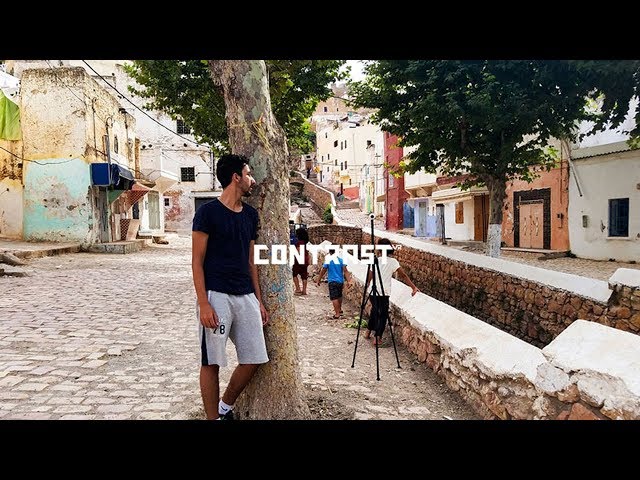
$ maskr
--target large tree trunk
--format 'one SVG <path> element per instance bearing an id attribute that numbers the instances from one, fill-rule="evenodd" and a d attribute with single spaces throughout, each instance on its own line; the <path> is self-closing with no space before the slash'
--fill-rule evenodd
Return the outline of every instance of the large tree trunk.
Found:
<path id="1" fill-rule="evenodd" d="M 257 243 L 271 246 L 277 244 L 288 245 L 289 190 L 288 155 L 284 132 L 274 118 L 271 107 L 265 61 L 208 60 L 213 81 L 222 87 L 226 109 L 226 120 L 232 152 L 248 156 L 257 185 L 247 202 L 259 211 L 261 227 Z M 262 366 L 238 400 L 235 410 L 241 418 L 258 419 L 301 419 L 311 417 L 304 398 L 302 381 L 298 365 L 298 346 L 290 267 L 286 265 L 259 265 L 259 277 L 263 300 L 271 321 L 265 328 L 266 343 L 270 361 Z"/>
<path id="2" fill-rule="evenodd" d="M 502 223 L 504 200 L 506 193 L 506 182 L 502 179 L 497 179 L 491 182 L 487 182 L 490 198 L 490 208 L 486 255 L 493 257 L 500 257 L 501 252 L 502 230 Z"/>

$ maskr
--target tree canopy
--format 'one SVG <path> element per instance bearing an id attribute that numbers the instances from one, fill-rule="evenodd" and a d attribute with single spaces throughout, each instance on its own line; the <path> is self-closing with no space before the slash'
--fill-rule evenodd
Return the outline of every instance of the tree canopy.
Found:
<path id="1" fill-rule="evenodd" d="M 229 150 L 228 133 L 225 118 L 225 104 L 221 91 L 212 81 L 207 61 L 199 60 L 137 60 L 125 68 L 141 87 L 130 87 L 133 93 L 147 100 L 145 107 L 164 112 L 174 119 L 182 119 L 191 129 L 197 140 L 208 144 L 220 153 Z M 342 60 L 266 60 L 272 108 L 277 121 L 284 129 L 290 149 L 308 153 L 314 148 L 313 137 L 308 121 L 318 103 L 331 96 L 330 83 L 345 78 L 346 73 L 338 70 L 346 62 Z"/>
<path id="2" fill-rule="evenodd" d="M 578 134 L 577 123 L 584 120 L 594 121 L 594 130 L 609 124 L 615 127 L 625 119 L 631 98 L 638 93 L 638 76 L 640 61 L 600 61 L 490 60 L 457 61 L 445 60 L 386 60 L 369 62 L 365 68 L 366 78 L 361 82 L 355 82 L 350 90 L 355 106 L 379 109 L 373 118 L 385 130 L 400 137 L 399 146 L 418 146 L 407 158 L 412 161 L 404 167 L 411 173 L 423 168 L 428 172 L 454 176 L 469 173 L 463 187 L 485 184 L 491 195 L 490 225 L 502 222 L 502 205 L 507 180 L 513 178 L 532 179 L 535 174 L 530 167 L 537 164 L 549 168 L 557 161 L 557 153 L 548 146 L 552 138 L 575 140 Z M 635 115 L 640 121 L 640 109 Z M 595 101 L 600 108 L 592 108 Z M 638 125 L 633 133 L 640 132 Z"/>

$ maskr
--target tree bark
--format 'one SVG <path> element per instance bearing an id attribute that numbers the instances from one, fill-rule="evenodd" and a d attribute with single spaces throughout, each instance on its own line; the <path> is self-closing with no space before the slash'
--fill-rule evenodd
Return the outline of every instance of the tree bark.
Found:
<path id="1" fill-rule="evenodd" d="M 283 129 L 279 126 L 272 113 L 265 61 L 208 60 L 213 81 L 222 88 L 226 109 L 226 120 L 231 148 L 234 154 L 241 154 L 248 157 L 257 184 L 247 202 L 258 210 L 261 226 L 256 244 L 263 244 L 269 247 L 276 244 L 289 245 L 289 191 L 288 150 Z M 235 409 L 240 418 L 253 419 L 301 419 L 310 418 L 310 412 L 304 399 L 303 386 L 299 368 L 297 335 L 290 267 L 286 265 L 259 265 L 259 279 L 264 305 L 270 316 L 270 322 L 265 328 L 266 345 L 270 361 L 261 367 L 238 400 Z"/>
<path id="2" fill-rule="evenodd" d="M 504 200 L 506 193 L 506 180 L 497 179 L 491 182 L 487 182 L 490 198 L 490 209 L 487 242 L 487 246 L 486 255 L 493 257 L 500 257 L 501 253 L 502 229 L 502 223 Z"/>

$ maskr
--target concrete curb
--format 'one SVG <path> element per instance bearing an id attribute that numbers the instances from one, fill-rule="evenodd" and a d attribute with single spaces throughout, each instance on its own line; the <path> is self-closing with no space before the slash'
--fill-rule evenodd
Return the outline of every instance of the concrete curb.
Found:
<path id="1" fill-rule="evenodd" d="M 45 249 L 27 250 L 6 250 L 6 252 L 10 253 L 21 259 L 26 259 L 39 258 L 49 256 L 53 256 L 65 254 L 70 253 L 76 253 L 81 251 L 80 243 L 76 245 L 61 247 L 54 247 Z"/>

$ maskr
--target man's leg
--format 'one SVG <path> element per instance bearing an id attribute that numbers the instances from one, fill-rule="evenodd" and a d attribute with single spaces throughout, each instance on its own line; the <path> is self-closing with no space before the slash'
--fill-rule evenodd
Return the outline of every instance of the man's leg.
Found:
<path id="1" fill-rule="evenodd" d="M 234 405 L 238 397 L 252 378 L 259 366 L 259 364 L 239 364 L 234 370 L 226 389 L 222 397 L 222 401 L 229 405 Z M 216 400 L 215 408 L 216 410 L 216 416 L 218 413 L 218 401 Z"/>
<path id="2" fill-rule="evenodd" d="M 200 373 L 200 386 L 202 398 L 207 420 L 213 420 L 218 418 L 219 386 L 219 365 L 207 365 L 201 366 Z"/>
<path id="3" fill-rule="evenodd" d="M 296 274 L 293 278 L 294 283 L 295 287 L 295 292 L 293 293 L 298 293 L 301 291 L 300 289 L 298 277 Z"/>

